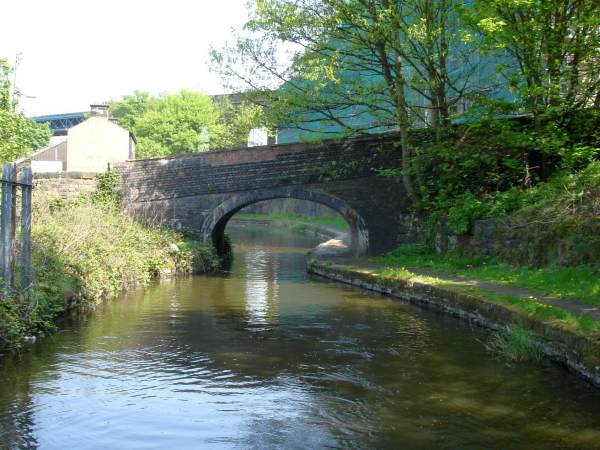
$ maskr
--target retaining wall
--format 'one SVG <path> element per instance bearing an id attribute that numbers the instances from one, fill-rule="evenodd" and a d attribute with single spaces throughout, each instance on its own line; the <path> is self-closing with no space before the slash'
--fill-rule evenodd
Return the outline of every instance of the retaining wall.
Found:
<path id="1" fill-rule="evenodd" d="M 97 184 L 97 173 L 69 172 L 61 172 L 59 173 L 40 173 L 34 174 L 34 189 L 33 194 L 34 198 L 38 198 L 42 197 L 49 198 L 60 198 L 66 200 L 71 200 L 82 195 L 90 195 L 95 191 Z"/>

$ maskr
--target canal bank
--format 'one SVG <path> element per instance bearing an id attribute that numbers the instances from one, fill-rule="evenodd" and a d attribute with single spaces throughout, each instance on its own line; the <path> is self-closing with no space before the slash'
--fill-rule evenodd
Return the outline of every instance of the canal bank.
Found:
<path id="1" fill-rule="evenodd" d="M 356 448 L 372 449 L 505 448 L 513 450 L 600 449 L 600 392 L 552 365 L 506 364 L 489 353 L 484 344 L 492 335 L 481 327 L 469 327 L 449 316 L 307 274 L 305 253 L 318 243 L 304 235 L 272 227 L 247 225 L 227 228 L 235 247 L 232 267 L 225 273 L 176 278 L 122 294 L 116 301 L 105 302 L 83 320 L 72 321 L 18 357 L 4 359 L 0 367 L 0 448 L 39 448 L 45 450 L 75 448 L 79 450 L 149 448 L 273 449 Z"/>
<path id="2" fill-rule="evenodd" d="M 597 309 L 591 307 L 586 315 L 585 305 L 580 305 L 580 313 L 571 312 L 543 301 L 533 295 L 523 298 L 509 294 L 501 289 L 495 289 L 490 283 L 465 283 L 460 280 L 426 274 L 404 269 L 391 275 L 382 271 L 382 266 L 363 260 L 355 260 L 350 263 L 341 259 L 336 262 L 311 258 L 308 262 L 309 273 L 396 298 L 427 308 L 439 310 L 477 325 L 499 332 L 518 326 L 530 333 L 539 349 L 550 360 L 563 366 L 600 389 L 600 324 L 596 319 Z"/>
<path id="3" fill-rule="evenodd" d="M 348 224 L 340 218 L 297 216 L 282 214 L 240 214 L 231 219 L 231 223 L 235 225 L 242 225 L 247 224 L 262 225 L 290 231 L 297 234 L 301 234 L 320 243 L 315 248 L 310 251 L 310 255 L 318 258 L 345 256 L 350 253 L 350 238 Z"/>
<path id="4" fill-rule="evenodd" d="M 212 248 L 202 244 L 195 234 L 138 223 L 125 214 L 115 205 L 82 197 L 75 200 L 35 199 L 32 232 L 33 242 L 32 283 L 24 288 L 4 289 L 0 293 L 0 358 L 6 353 L 18 351 L 27 344 L 52 334 L 63 319 L 91 311 L 105 300 L 113 298 L 125 291 L 149 284 L 152 280 L 219 270 L 219 260 Z"/>
<path id="5" fill-rule="evenodd" d="M 322 223 L 302 221 L 298 218 L 272 217 L 263 214 L 234 219 L 237 224 L 250 223 L 286 229 L 311 236 L 322 242 L 317 247 L 309 252 L 308 272 L 313 274 L 410 302 L 426 308 L 435 309 L 496 332 L 499 337 L 505 336 L 516 328 L 525 332 L 532 343 L 527 343 L 535 353 L 567 369 L 600 389 L 600 307 L 556 298 L 516 287 L 502 285 L 481 280 L 459 278 L 425 269 L 412 268 L 389 271 L 381 260 L 369 258 L 355 259 L 348 256 L 348 236 L 343 229 Z M 530 355 L 516 355 L 525 359 Z"/>

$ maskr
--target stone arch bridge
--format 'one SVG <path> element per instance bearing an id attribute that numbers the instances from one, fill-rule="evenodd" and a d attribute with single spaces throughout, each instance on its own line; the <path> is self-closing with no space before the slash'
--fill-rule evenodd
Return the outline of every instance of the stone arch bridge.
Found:
<path id="1" fill-rule="evenodd" d="M 289 144 L 231 150 L 220 150 L 184 156 L 129 161 L 114 166 L 122 174 L 124 203 L 129 212 L 138 219 L 176 226 L 190 227 L 201 231 L 205 242 L 212 242 L 221 253 L 224 247 L 224 230 L 230 218 L 241 209 L 256 202 L 279 198 L 292 198 L 313 201 L 327 206 L 338 212 L 350 225 L 354 255 L 377 254 L 394 248 L 406 238 L 406 228 L 403 218 L 410 205 L 400 182 L 393 178 L 377 176 L 373 169 L 398 166 L 400 162 L 400 150 L 396 147 L 397 136 L 389 134 L 314 144 Z"/>

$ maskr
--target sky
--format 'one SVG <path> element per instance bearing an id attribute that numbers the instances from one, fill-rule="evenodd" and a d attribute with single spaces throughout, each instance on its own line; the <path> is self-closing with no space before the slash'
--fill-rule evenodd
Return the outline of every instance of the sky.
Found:
<path id="1" fill-rule="evenodd" d="M 16 54 L 21 52 L 21 60 L 17 68 L 17 87 L 23 94 L 34 98 L 22 98 L 21 109 L 30 116 L 71 112 L 88 111 L 90 104 L 118 98 L 135 90 L 148 91 L 153 94 L 190 89 L 212 94 L 224 92 L 218 75 L 209 71 L 208 54 L 211 43 L 218 48 L 232 39 L 231 29 L 241 27 L 247 18 L 245 0 L 3 0 L 0 9 L 0 57 L 6 57 L 13 66 Z"/>

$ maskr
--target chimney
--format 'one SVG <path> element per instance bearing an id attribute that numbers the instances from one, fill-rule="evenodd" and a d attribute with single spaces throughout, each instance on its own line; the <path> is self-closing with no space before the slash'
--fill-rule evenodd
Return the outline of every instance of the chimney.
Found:
<path id="1" fill-rule="evenodd" d="M 98 117 L 109 118 L 109 106 L 104 104 L 93 104 L 91 105 L 90 106 L 90 117 Z"/>

